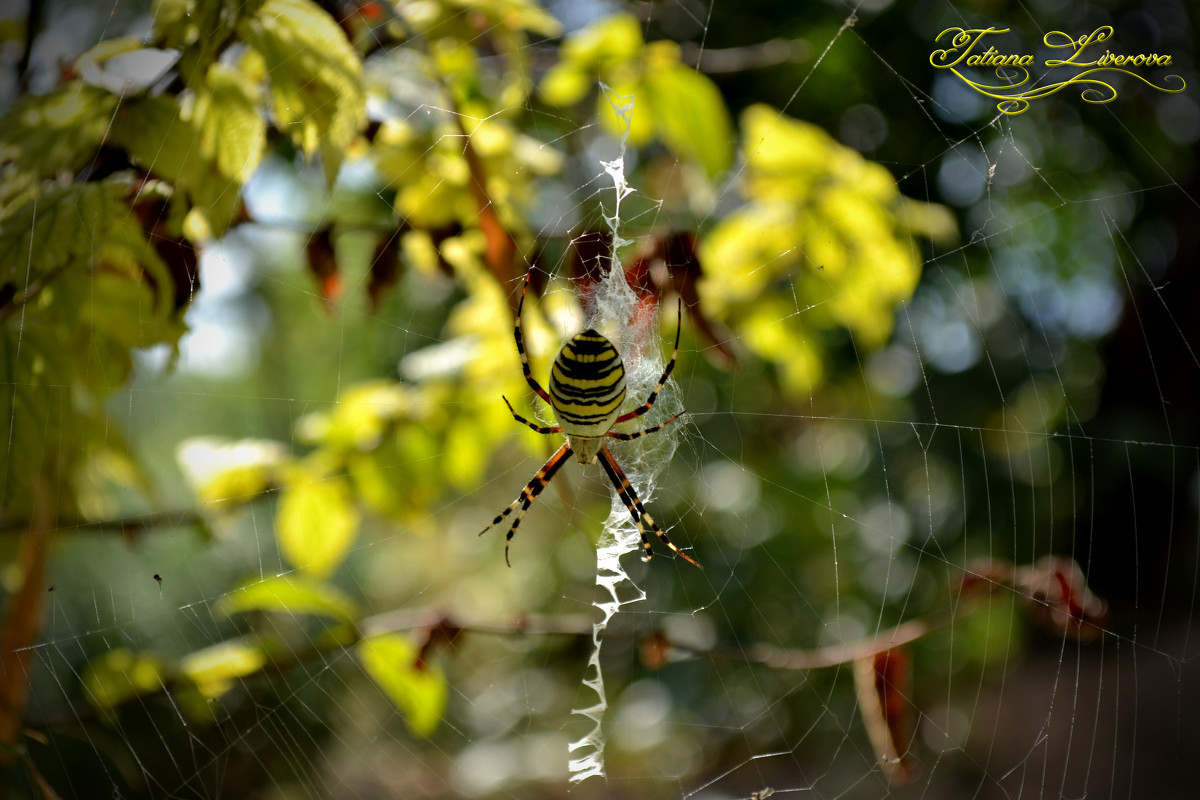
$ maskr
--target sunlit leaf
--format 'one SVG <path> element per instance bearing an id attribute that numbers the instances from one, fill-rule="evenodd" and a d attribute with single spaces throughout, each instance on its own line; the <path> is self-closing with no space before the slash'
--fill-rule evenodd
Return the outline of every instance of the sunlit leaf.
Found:
<path id="1" fill-rule="evenodd" d="M 724 100 L 715 84 L 706 76 L 679 62 L 677 48 L 672 42 L 670 54 L 652 58 L 652 53 L 662 49 L 657 42 L 647 48 L 648 66 L 635 101 L 648 105 L 647 112 L 653 115 L 656 130 L 673 152 L 702 166 L 709 178 L 716 178 L 727 170 L 731 162 L 734 146 L 732 126 Z"/>
<path id="2" fill-rule="evenodd" d="M 561 60 L 547 72 L 540 87 L 543 98 L 558 105 L 572 105 L 601 83 L 609 88 L 597 97 L 597 116 L 606 129 L 618 136 L 628 134 L 630 143 L 643 144 L 657 137 L 682 159 L 697 163 L 711 179 L 727 170 L 732 160 L 734 137 L 728 111 L 718 88 L 708 77 L 680 61 L 679 45 L 665 40 L 644 44 L 640 23 L 633 15 L 621 14 L 599 20 L 569 36 L 561 48 Z M 632 100 L 632 113 L 621 106 Z"/>
<path id="3" fill-rule="evenodd" d="M 198 32 L 195 28 L 190 11 L 194 0 L 153 0 L 154 35 L 168 46 L 180 46 L 195 38 Z"/>
<path id="4" fill-rule="evenodd" d="M 561 60 L 592 71 L 600 71 L 608 67 L 625 64 L 634 60 L 640 55 L 644 41 L 640 22 L 631 14 L 619 14 L 603 18 L 569 35 L 563 43 L 560 54 Z"/>
<path id="5" fill-rule="evenodd" d="M 230 615 L 255 611 L 266 611 L 291 614 L 312 614 L 330 617 L 351 623 L 357 615 L 357 608 L 353 601 L 342 592 L 331 585 L 296 574 L 279 576 L 262 581 L 253 582 L 224 596 L 216 606 L 219 613 Z"/>
<path id="6" fill-rule="evenodd" d="M 238 640 L 224 642 L 192 653 L 181 659 L 179 667 L 184 676 L 191 680 L 204 696 L 210 699 L 220 697 L 232 688 L 236 680 L 258 672 L 266 662 L 266 656 L 261 648 Z"/>
<path id="7" fill-rule="evenodd" d="M 824 331 L 844 328 L 853 333 L 857 347 L 868 350 L 885 344 L 893 329 L 896 307 L 911 298 L 921 274 L 920 252 L 900 211 L 908 206 L 889 171 L 841 144 L 817 126 L 788 117 L 765 105 L 748 108 L 741 117 L 746 205 L 726 215 L 699 243 L 698 251 L 706 270 L 697 285 L 704 305 L 718 320 L 741 332 L 743 341 L 765 360 L 777 365 L 788 392 L 805 397 L 827 376 Z M 926 230 L 947 233 L 932 209 L 922 219 Z"/>
<path id="8" fill-rule="evenodd" d="M 257 88 L 241 71 L 219 63 L 211 66 L 206 77 L 206 84 L 209 92 L 198 106 L 196 115 L 201 121 L 200 147 L 215 163 L 220 174 L 239 183 L 247 181 L 257 168 L 264 151 L 266 140 L 266 123 L 258 107 L 259 101 Z"/>
<path id="9" fill-rule="evenodd" d="M 461 418 L 446 431 L 444 467 L 446 478 L 451 485 L 464 492 L 468 492 L 482 481 L 488 460 L 488 447 L 491 440 L 486 436 L 484 427 L 472 418 Z"/>
<path id="10" fill-rule="evenodd" d="M 264 0 L 238 0 L 234 2 L 213 2 L 209 0 L 153 0 L 154 38 L 163 47 L 185 48 L 183 63 L 184 79 L 190 83 L 193 75 L 202 75 L 209 65 L 221 52 L 215 45 L 223 43 L 232 29 L 242 20 L 258 12 Z"/>
<path id="11" fill-rule="evenodd" d="M 358 646 L 358 656 L 366 672 L 401 712 L 413 734 L 419 736 L 429 736 L 440 722 L 445 710 L 447 690 L 444 674 L 438 665 L 425 663 L 419 669 L 416 662 L 419 652 L 415 645 L 404 637 L 393 633 L 385 633 L 363 639 Z"/>
<path id="12" fill-rule="evenodd" d="M 80 514 L 89 519 L 113 518 L 119 515 L 120 507 L 114 492 L 115 488 L 140 492 L 143 496 L 153 497 L 155 489 L 153 479 L 147 467 L 136 456 L 124 435 L 110 428 L 90 440 L 85 440 L 85 456 L 76 479 Z"/>
<path id="13" fill-rule="evenodd" d="M 177 449 L 176 458 L 201 502 L 206 505 L 249 498 L 262 492 L 275 481 L 278 468 L 288 457 L 287 448 L 280 443 L 267 440 L 246 439 L 234 441 L 215 437 L 196 437 L 183 441 Z"/>
<path id="14" fill-rule="evenodd" d="M 146 47 L 140 37 L 123 37 L 101 41 L 76 59 L 75 69 L 86 83 L 106 89 L 118 96 L 144 91 L 161 79 L 179 58 L 179 52 Z"/>
<path id="15" fill-rule="evenodd" d="M 318 577 L 327 577 L 341 564 L 354 540 L 359 522 L 359 513 L 353 502 L 348 483 L 343 478 L 320 478 L 298 469 L 284 488 L 278 510 L 276 526 L 280 550 L 289 563 Z"/>
<path id="16" fill-rule="evenodd" d="M 542 97 L 546 102 L 560 106 L 574 105 L 588 95 L 595 85 L 588 73 L 576 64 L 567 62 L 558 62 L 545 73 L 539 86 Z"/>
<path id="17" fill-rule="evenodd" d="M 307 155 L 321 153 L 327 179 L 331 184 L 338 171 L 344 150 L 365 123 L 365 101 L 360 81 L 361 62 L 342 30 L 328 13 L 310 0 L 268 0 L 259 11 L 240 25 L 239 30 L 244 40 L 262 56 L 267 70 L 276 125 Z"/>

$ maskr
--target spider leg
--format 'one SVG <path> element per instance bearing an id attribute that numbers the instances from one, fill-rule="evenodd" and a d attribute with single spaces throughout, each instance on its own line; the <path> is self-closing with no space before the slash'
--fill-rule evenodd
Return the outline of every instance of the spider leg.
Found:
<path id="1" fill-rule="evenodd" d="M 677 308 L 677 330 L 673 354 L 657 384 L 650 394 L 646 402 L 641 406 L 634 410 L 621 415 L 615 420 L 614 424 L 624 422 L 642 415 L 649 411 L 655 402 L 660 392 L 669 378 L 674 368 L 678 351 L 682 310 L 682 299 L 680 297 Z"/>
<path id="2" fill-rule="evenodd" d="M 529 282 L 530 273 L 527 271 L 517 311 L 514 332 L 514 337 L 521 361 L 525 380 L 537 395 L 547 404 L 551 404 L 550 396 L 533 377 L 525 348 L 521 319 L 522 308 Z"/>
<path id="3" fill-rule="evenodd" d="M 627 441 L 639 438 L 645 435 L 654 433 L 666 426 L 666 425 L 682 416 L 686 412 L 680 412 L 660 424 L 643 430 L 630 433 L 621 433 L 609 431 L 605 435 L 610 438 Z"/>
<path id="4" fill-rule="evenodd" d="M 517 513 L 507 532 L 505 547 L 506 564 L 511 567 L 509 559 L 509 547 L 523 516 L 538 495 L 544 490 L 561 467 L 572 453 L 569 443 L 564 443 L 538 471 L 522 491 L 518 497 L 483 530 L 478 534 L 481 536 L 506 518 L 516 509 Z"/>
<path id="5" fill-rule="evenodd" d="M 540 434 L 547 434 L 562 433 L 561 427 L 553 427 L 539 426 L 516 413 L 511 404 L 506 397 L 502 396 L 512 415 L 517 421 L 525 425 Z"/>
<path id="6" fill-rule="evenodd" d="M 666 534 L 654 521 L 644 508 L 633 487 L 606 446 L 602 446 L 599 452 L 600 462 L 632 517 L 641 537 L 644 551 L 643 561 L 649 561 L 653 554 L 646 528 L 652 530 L 657 536 L 672 552 L 699 568 L 704 569 L 701 565 L 684 553 L 670 541 Z"/>

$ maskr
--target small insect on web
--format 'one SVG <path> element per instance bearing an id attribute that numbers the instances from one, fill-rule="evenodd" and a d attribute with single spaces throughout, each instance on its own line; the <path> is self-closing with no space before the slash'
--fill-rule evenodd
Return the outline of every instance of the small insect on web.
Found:
<path id="1" fill-rule="evenodd" d="M 510 567 L 509 547 L 524 514 L 573 452 L 581 464 L 600 463 L 629 512 L 640 535 L 644 553 L 643 560 L 649 561 L 653 554 L 647 529 L 653 532 L 671 551 L 697 567 L 701 565 L 681 551 L 646 511 L 633 486 L 606 445 L 604 439 L 632 440 L 656 432 L 683 414 L 678 413 L 657 425 L 629 434 L 611 431 L 614 425 L 634 419 L 650 411 L 674 368 L 677 356 L 682 312 L 682 299 L 677 307 L 677 327 L 674 351 L 657 384 L 644 404 L 624 415 L 619 412 L 626 395 L 626 375 L 621 357 L 608 339 L 591 328 L 578 334 L 562 346 L 552 365 L 548 392 L 533 378 L 524 345 L 521 314 L 530 276 L 527 272 L 517 312 L 514 335 L 525 379 L 537 396 L 552 407 L 560 424 L 556 426 L 540 426 L 518 415 L 507 398 L 503 399 L 515 419 L 540 434 L 562 433 L 567 440 L 536 473 L 517 498 L 481 532 L 480 536 L 517 511 L 506 534 L 505 559 Z"/>

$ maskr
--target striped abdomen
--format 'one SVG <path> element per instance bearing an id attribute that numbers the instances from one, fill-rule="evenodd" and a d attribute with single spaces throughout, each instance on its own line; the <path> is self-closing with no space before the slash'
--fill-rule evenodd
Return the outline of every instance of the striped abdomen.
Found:
<path id="1" fill-rule="evenodd" d="M 548 387 L 551 403 L 564 434 L 575 437 L 601 437 L 610 430 L 619 414 L 621 405 L 626 395 L 626 377 L 621 358 L 609 340 L 594 330 L 590 329 L 576 335 L 563 346 L 552 365 Z"/>

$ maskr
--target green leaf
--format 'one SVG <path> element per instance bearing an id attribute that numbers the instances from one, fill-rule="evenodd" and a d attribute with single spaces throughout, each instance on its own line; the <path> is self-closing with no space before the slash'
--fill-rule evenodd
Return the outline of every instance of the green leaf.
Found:
<path id="1" fill-rule="evenodd" d="M 262 581 L 251 583 L 223 597 L 217 605 L 217 612 L 228 615 L 253 611 L 266 611 L 293 614 L 311 614 L 325 616 L 352 623 L 357 615 L 357 608 L 353 601 L 343 593 L 330 585 L 299 575 L 285 575 Z"/>
<path id="2" fill-rule="evenodd" d="M 395 381 L 384 379 L 377 379 L 355 385 L 340 393 L 337 402 L 330 411 L 315 412 L 304 417 L 298 422 L 297 433 L 305 441 L 315 443 L 338 450 L 350 450 L 367 451 L 379 446 L 384 433 L 399 420 L 414 414 L 414 409 L 419 403 L 411 389 Z"/>
<path id="3" fill-rule="evenodd" d="M 211 235 L 220 236 L 233 221 L 241 187 L 260 162 L 265 146 L 265 125 L 257 109 L 254 87 L 249 80 L 232 68 L 215 63 L 209 71 L 205 84 L 196 91 L 190 102 L 183 105 L 166 95 L 128 101 L 115 116 L 111 135 L 114 142 L 124 147 L 133 162 L 172 183 L 182 190 L 204 217 Z"/>
<path id="4" fill-rule="evenodd" d="M 340 478 L 319 478 L 306 471 L 298 471 L 285 488 L 278 510 L 276 525 L 280 550 L 289 563 L 318 577 L 327 577 L 341 564 L 354 540 L 360 515 L 353 503 L 347 482 Z"/>
<path id="5" fill-rule="evenodd" d="M 365 99 L 360 80 L 361 63 L 357 54 L 333 18 L 310 0 L 267 0 L 259 12 L 243 21 L 238 30 L 247 44 L 262 56 L 269 77 L 272 108 L 277 126 L 308 156 L 320 151 L 328 182 L 332 183 L 337 174 L 344 151 L 365 123 Z"/>
<path id="6" fill-rule="evenodd" d="M 191 12 L 192 0 L 154 0 L 152 12 L 154 21 L 154 35 L 156 40 L 169 47 L 179 47 L 194 41 L 198 33 Z"/>
<path id="7" fill-rule="evenodd" d="M 81 317 L 96 333 L 103 334 L 125 348 L 142 347 L 178 339 L 185 329 L 181 319 L 175 312 L 173 300 L 174 278 L 130 214 L 126 213 L 113 222 L 96 248 L 88 302 Z"/>
<path id="8" fill-rule="evenodd" d="M 200 132 L 190 119 L 184 119 L 174 98 L 164 95 L 133 100 L 124 104 L 114 119 L 111 135 L 114 142 L 126 150 L 132 162 L 173 184 L 187 195 L 194 204 L 205 205 L 197 195 L 210 194 L 217 190 L 219 195 L 235 193 L 218 191 L 227 187 L 225 182 L 216 179 L 214 166 L 201 156 L 200 149 L 197 145 Z"/>
<path id="9" fill-rule="evenodd" d="M 239 640 L 230 640 L 189 654 L 180 661 L 180 669 L 184 676 L 191 680 L 205 697 L 210 699 L 220 697 L 232 688 L 236 680 L 258 672 L 267 662 L 266 656 L 261 648 Z"/>
<path id="10" fill-rule="evenodd" d="M 409 504 L 404 487 L 407 475 L 397 468 L 397 450 L 393 441 L 388 441 L 379 448 L 368 453 L 349 453 L 346 458 L 346 468 L 353 482 L 355 491 L 361 503 L 373 512 L 381 515 L 401 517 L 406 513 L 411 513 L 415 509 Z"/>
<path id="11" fill-rule="evenodd" d="M 644 42 L 639 21 L 631 15 L 621 14 L 598 21 L 568 36 L 561 49 L 562 60 L 546 72 L 540 87 L 542 95 L 550 103 L 568 105 L 578 101 L 598 81 L 604 82 L 617 97 L 633 96 L 634 112 L 628 127 L 630 140 L 636 144 L 658 136 L 677 156 L 700 165 L 712 179 L 729 169 L 734 151 L 733 127 L 725 102 L 716 85 L 706 76 L 680 62 L 679 45 L 668 41 Z M 612 97 L 602 92 L 597 99 L 597 116 L 609 131 L 620 136 L 627 125 L 612 108 Z"/>
<path id="12" fill-rule="evenodd" d="M 104 140 L 114 111 L 118 105 L 118 97 L 99 88 L 76 81 L 64 85 L 47 95 L 21 97 L 0 121 L 0 162 L 13 162 L 13 169 L 37 180 L 55 177 L 64 172 L 73 173 L 85 166 L 95 155 L 95 151 Z M 0 204 L 14 196 L 13 176 L 5 175 L 4 188 L 0 190 Z"/>
<path id="13" fill-rule="evenodd" d="M 92 410 L 103 405 L 103 393 L 123 381 L 131 368 L 130 348 L 178 338 L 184 327 L 173 306 L 174 280 L 146 238 L 123 197 L 129 186 L 115 178 L 105 181 L 45 187 L 39 196 L 0 218 L 0 288 L 10 304 L 0 324 L 0 383 L 0 424 L 12 431 L 6 458 L 0 460 L 1 506 L 11 510 L 28 505 L 29 478 L 43 468 L 50 458 L 64 474 L 85 452 L 78 437 L 97 421 Z M 64 503 L 70 504 L 74 493 L 64 493 Z"/>
<path id="14" fill-rule="evenodd" d="M 201 121 L 201 149 L 215 161 L 219 173 L 232 181 L 243 183 L 253 174 L 261 160 L 266 145 L 266 123 L 258 109 L 258 89 L 241 71 L 219 63 L 211 66 L 206 77 L 209 94 L 198 102 L 196 115 Z"/>
<path id="15" fill-rule="evenodd" d="M 181 50 L 178 70 L 185 84 L 191 88 L 196 88 L 213 64 L 227 48 L 231 33 L 244 20 L 258 12 L 264 0 L 155 0 L 153 7 L 154 24 L 153 35 L 155 43 L 160 47 Z"/>
<path id="16" fill-rule="evenodd" d="M 64 386 L 63 371 L 56 363 L 63 337 L 53 335 L 42 326 L 21 328 L 6 324 L 0 329 L 0 426 L 11 434 L 6 438 L 6 454 L 0 461 L 0 508 L 17 519 L 27 515 L 32 507 L 31 478 L 41 473 L 52 453 L 60 452 L 59 444 L 64 431 L 59 425 L 49 386 Z"/>
<path id="17" fill-rule="evenodd" d="M 149 653 L 135 653 L 126 648 L 116 648 L 106 652 L 99 658 L 89 663 L 84 672 L 82 681 L 87 701 L 99 711 L 106 712 L 126 701 L 141 695 L 158 691 L 165 685 L 166 669 L 158 657 Z"/>
<path id="18" fill-rule="evenodd" d="M 363 639 L 358 645 L 358 656 L 366 672 L 404 715 L 410 731 L 416 736 L 427 737 L 434 731 L 444 714 L 447 692 L 445 677 L 439 666 L 428 664 L 417 665 L 416 659 L 419 653 L 415 645 L 406 638 L 394 633 L 385 633 Z"/>
<path id="19" fill-rule="evenodd" d="M 10 283 L 17 293 L 14 302 L 20 302 L 27 291 L 37 289 L 51 275 L 72 265 L 90 265 L 97 238 L 101 240 L 121 217 L 129 218 L 129 210 L 120 199 L 125 188 L 113 182 L 75 184 L 47 189 L 35 200 L 31 200 L 0 219 L 0 288 Z"/>

